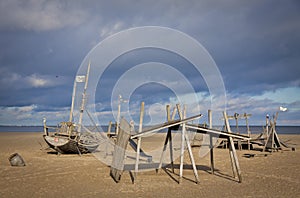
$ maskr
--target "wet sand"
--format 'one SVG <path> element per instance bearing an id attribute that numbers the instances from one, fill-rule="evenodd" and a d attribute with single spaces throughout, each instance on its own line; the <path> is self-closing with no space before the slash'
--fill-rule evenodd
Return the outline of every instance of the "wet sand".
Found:
<path id="1" fill-rule="evenodd" d="M 0 197 L 98 197 L 300 197 L 300 135 L 279 135 L 280 139 L 296 147 L 296 151 L 287 150 L 270 153 L 250 150 L 237 151 L 242 174 L 243 182 L 239 183 L 233 178 L 228 149 L 214 149 L 215 161 L 215 175 L 210 174 L 209 155 L 199 158 L 199 147 L 192 147 L 198 171 L 200 183 L 196 184 L 187 151 L 185 153 L 184 177 L 181 184 L 177 184 L 179 171 L 179 158 L 175 162 L 175 174 L 162 170 L 156 173 L 155 169 L 138 173 L 136 181 L 133 185 L 129 172 L 125 170 L 119 183 L 115 182 L 109 175 L 110 167 L 95 158 L 93 154 L 87 154 L 80 156 L 75 154 L 69 155 L 58 155 L 48 148 L 42 137 L 42 133 L 8 133 L 0 132 Z M 8 160 L 9 155 L 18 152 L 25 159 L 26 167 L 11 167 Z M 144 149 L 148 149 L 147 144 L 156 147 L 157 145 L 162 146 L 165 136 L 159 135 L 143 139 Z M 246 158 L 243 154 L 257 154 L 252 158 Z"/>

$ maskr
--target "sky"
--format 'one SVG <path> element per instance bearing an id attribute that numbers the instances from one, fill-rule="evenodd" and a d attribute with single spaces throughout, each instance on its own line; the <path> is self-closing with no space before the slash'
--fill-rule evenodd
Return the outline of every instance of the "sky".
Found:
<path id="1" fill-rule="evenodd" d="M 146 26 L 159 26 L 175 29 L 188 35 L 201 43 L 213 59 L 217 66 L 223 79 L 226 93 L 226 110 L 229 115 L 247 113 L 252 114 L 248 123 L 255 125 L 264 125 L 266 113 L 272 115 L 277 112 L 280 106 L 288 108 L 287 112 L 280 112 L 277 122 L 278 125 L 300 125 L 300 3 L 296 0 L 275 1 L 271 0 L 228 0 L 224 1 L 210 0 L 160 0 L 156 1 L 132 0 L 115 1 L 51 0 L 0 0 L 0 125 L 41 125 L 45 116 L 51 125 L 69 119 L 69 115 L 74 79 L 81 64 L 88 53 L 100 42 L 121 31 L 131 28 Z M 97 87 L 96 105 L 98 119 L 102 125 L 113 121 L 112 112 L 116 113 L 116 109 L 111 107 L 112 102 L 116 106 L 118 97 L 112 98 L 112 91 L 118 79 L 134 65 L 154 61 L 173 66 L 191 82 L 199 99 L 201 113 L 205 114 L 211 101 L 207 86 L 201 76 L 195 74 L 193 66 L 179 56 L 159 49 L 141 49 L 124 54 L 116 59 L 106 70 Z M 128 104 L 133 118 L 138 117 L 140 101 L 145 101 L 146 115 L 146 122 L 153 124 L 165 121 L 165 115 L 161 115 L 167 103 L 173 105 L 177 102 L 176 96 L 168 87 L 155 83 L 149 83 L 136 89 L 130 97 Z M 186 112 L 195 113 L 193 107 L 189 106 Z M 189 98 L 189 92 L 184 97 Z"/>

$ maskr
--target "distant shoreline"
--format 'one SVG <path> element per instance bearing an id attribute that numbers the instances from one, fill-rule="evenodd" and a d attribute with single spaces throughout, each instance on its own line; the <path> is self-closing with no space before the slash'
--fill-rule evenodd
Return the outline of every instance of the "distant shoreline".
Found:
<path id="1" fill-rule="evenodd" d="M 43 132 L 43 126 L 0 126 L 0 133 L 5 132 Z M 277 126 L 276 129 L 278 134 L 300 134 L 300 126 Z M 262 126 L 250 126 L 251 135 L 252 134 L 259 134 L 262 132 L 263 128 Z M 240 133 L 245 134 L 247 133 L 247 127 L 245 126 L 239 126 L 239 129 Z M 108 126 L 104 125 L 100 127 L 99 128 L 103 131 L 108 131 Z M 236 128 L 233 124 L 230 129 L 234 132 L 236 132 Z M 144 126 L 144 128 L 148 127 L 150 126 Z"/>

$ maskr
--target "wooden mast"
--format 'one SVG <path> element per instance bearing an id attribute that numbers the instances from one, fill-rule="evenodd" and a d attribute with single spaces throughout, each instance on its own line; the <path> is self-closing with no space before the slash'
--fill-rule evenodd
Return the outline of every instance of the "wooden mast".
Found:
<path id="1" fill-rule="evenodd" d="M 78 132 L 81 132 L 81 128 L 83 116 L 84 108 L 85 108 L 86 92 L 88 84 L 88 81 L 90 69 L 90 62 L 89 60 L 88 69 L 87 67 L 87 72 L 85 80 L 84 90 L 82 96 L 82 101 L 80 111 L 79 121 L 78 123 L 79 127 L 78 128 Z"/>
<path id="2" fill-rule="evenodd" d="M 77 78 L 76 80 L 77 76 L 74 81 L 73 89 L 72 98 L 71 108 L 70 113 L 69 122 L 72 122 L 73 118 L 74 104 L 75 97 L 77 84 Z"/>

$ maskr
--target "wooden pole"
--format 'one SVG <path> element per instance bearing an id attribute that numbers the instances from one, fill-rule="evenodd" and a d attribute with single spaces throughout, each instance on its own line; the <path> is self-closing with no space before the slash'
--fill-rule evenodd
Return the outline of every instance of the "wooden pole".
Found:
<path id="1" fill-rule="evenodd" d="M 161 156 L 159 165 L 157 169 L 156 170 L 157 173 L 160 168 L 161 170 L 162 164 L 162 163 L 166 149 L 168 143 L 169 141 L 170 155 L 170 159 L 171 163 L 172 173 L 174 173 L 173 156 L 172 140 L 171 127 L 168 128 L 168 129 L 166 138 L 164 144 L 163 150 Z M 171 121 L 170 112 L 170 105 L 166 105 L 167 117 L 167 121 L 169 122 Z M 173 114 L 174 112 L 176 110 L 173 110 Z M 173 119 L 173 116 L 172 117 Z"/>
<path id="2" fill-rule="evenodd" d="M 232 137 L 228 137 L 229 145 L 229 147 L 230 155 L 232 159 L 232 163 L 235 170 L 238 176 L 238 179 L 240 183 L 242 182 L 241 171 L 240 169 L 238 160 L 234 144 L 233 139 Z M 229 133 L 230 132 L 231 132 L 230 126 L 228 120 L 226 112 L 224 110 L 223 114 L 225 121 L 226 127 Z"/>
<path id="3" fill-rule="evenodd" d="M 174 107 L 173 110 L 171 117 L 171 120 L 174 120 L 175 118 L 176 113 L 177 109 L 178 108 Z"/>
<path id="4" fill-rule="evenodd" d="M 112 121 L 110 121 L 108 127 L 107 136 L 110 137 L 111 133 Z"/>
<path id="5" fill-rule="evenodd" d="M 121 104 L 121 97 L 122 99 L 121 95 L 119 95 L 118 100 L 118 110 L 117 114 L 116 129 L 116 135 L 118 135 L 119 130 L 120 118 Z"/>
<path id="6" fill-rule="evenodd" d="M 46 118 L 43 118 L 43 123 L 44 135 L 48 136 L 49 135 L 48 130 L 48 128 L 46 124 Z"/>
<path id="7" fill-rule="evenodd" d="M 184 131 L 185 139 L 187 146 L 189 154 L 190 160 L 192 164 L 194 174 L 197 185 L 199 183 L 199 179 L 198 175 L 197 170 L 194 159 L 191 146 L 189 140 L 188 134 L 186 134 L 186 123 L 183 123 L 182 127 L 185 132 Z M 186 117 L 186 105 L 184 105 L 183 114 L 183 119 L 187 118 Z"/>
<path id="8" fill-rule="evenodd" d="M 267 113 L 266 118 L 266 135 L 265 133 L 267 139 L 269 136 L 269 116 Z"/>
<path id="9" fill-rule="evenodd" d="M 171 119 L 170 114 L 170 105 L 166 105 L 167 117 L 167 118 L 168 123 Z"/>
<path id="10" fill-rule="evenodd" d="M 246 124 L 248 137 L 250 138 L 251 134 L 251 132 L 249 126 L 248 119 L 248 115 L 245 113 L 244 113 Z M 248 150 L 250 150 L 250 140 L 248 140 Z"/>
<path id="11" fill-rule="evenodd" d="M 182 179 L 183 173 L 183 168 L 184 152 L 184 144 L 185 146 L 184 142 L 185 144 L 184 138 L 185 140 L 185 127 L 182 127 L 181 136 L 181 142 L 180 157 L 180 171 L 179 178 L 179 182 L 180 184 Z M 177 109 L 179 117 L 180 117 L 180 120 L 182 120 L 182 113 L 180 109 L 180 105 L 178 104 L 176 104 Z"/>
<path id="12" fill-rule="evenodd" d="M 75 101 L 76 90 L 77 84 L 76 79 L 75 77 L 73 88 L 72 98 L 71 107 L 70 111 L 69 122 L 72 122 L 73 118 L 74 105 Z"/>
<path id="13" fill-rule="evenodd" d="M 85 80 L 84 91 L 83 90 L 82 101 L 80 111 L 80 115 L 78 124 L 79 124 L 78 131 L 80 134 L 81 130 L 81 126 L 82 124 L 83 114 L 84 110 L 86 101 L 85 102 L 86 98 L 86 94 L 88 83 L 90 68 L 90 60 L 88 64 L 87 72 Z"/>
<path id="14" fill-rule="evenodd" d="M 237 113 L 235 113 L 234 116 L 236 123 L 236 129 L 238 134 L 240 134 L 239 127 L 238 126 L 238 122 L 239 114 Z"/>
<path id="15" fill-rule="evenodd" d="M 213 135 L 211 132 L 210 137 L 210 157 L 211 171 L 213 175 L 214 173 L 214 160 L 213 145 Z M 210 110 L 208 110 L 208 118 L 209 128 L 212 129 L 212 111 Z"/>
<path id="16" fill-rule="evenodd" d="M 136 178 L 138 170 L 139 159 L 140 155 L 141 139 L 141 137 L 138 137 L 137 140 L 137 147 L 136 156 L 135 171 L 135 178 Z M 139 133 L 142 132 L 143 119 L 144 113 L 144 102 L 141 102 L 140 113 L 139 129 Z"/>
<path id="17" fill-rule="evenodd" d="M 169 143 L 170 158 L 171 164 L 171 168 L 173 174 L 174 172 L 174 165 L 173 150 L 172 137 L 172 133 L 171 128 L 168 128 L 167 138 Z M 168 122 L 169 122 L 175 118 L 176 109 L 174 106 L 173 111 L 171 116 L 170 111 L 170 107 L 171 106 L 167 105 L 167 114 L 169 114 L 169 116 L 167 116 Z"/>

